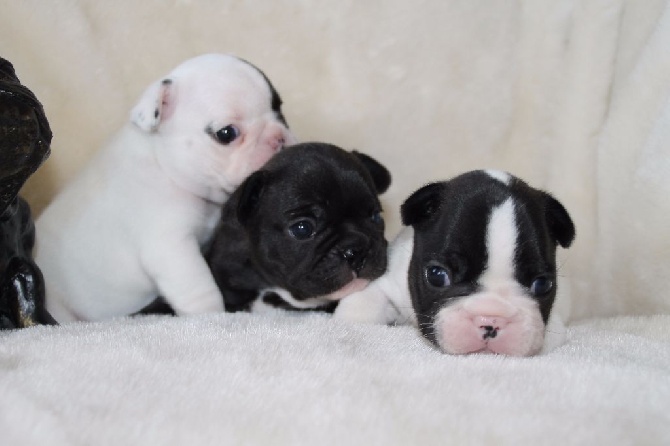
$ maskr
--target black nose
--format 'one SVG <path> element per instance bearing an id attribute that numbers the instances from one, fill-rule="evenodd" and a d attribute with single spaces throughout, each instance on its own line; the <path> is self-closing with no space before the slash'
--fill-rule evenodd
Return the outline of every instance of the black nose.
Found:
<path id="1" fill-rule="evenodd" d="M 495 338 L 497 335 L 497 328 L 492 326 L 482 326 L 483 332 L 484 330 L 483 336 L 484 341 L 488 338 Z"/>
<path id="2" fill-rule="evenodd" d="M 349 247 L 342 252 L 342 256 L 347 262 L 354 271 L 358 273 L 363 267 L 365 263 L 366 257 L 366 250 L 358 248 Z"/>

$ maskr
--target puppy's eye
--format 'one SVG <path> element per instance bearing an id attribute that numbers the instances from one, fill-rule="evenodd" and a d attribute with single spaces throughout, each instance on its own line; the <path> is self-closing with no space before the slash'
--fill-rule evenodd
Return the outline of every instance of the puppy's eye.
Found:
<path id="1" fill-rule="evenodd" d="M 229 144 L 239 137 L 240 133 L 239 129 L 233 125 L 229 125 L 222 128 L 217 131 L 212 133 L 215 140 L 224 145 L 228 145 Z"/>
<path id="2" fill-rule="evenodd" d="M 530 287 L 530 291 L 534 296 L 538 297 L 543 296 L 547 294 L 552 291 L 554 287 L 554 283 L 552 279 L 548 277 L 542 276 L 538 276 L 540 277 L 535 278 Z"/>
<path id="3" fill-rule="evenodd" d="M 447 269 L 440 265 L 436 264 L 432 264 L 427 266 L 425 270 L 425 276 L 428 283 L 433 286 L 439 288 L 443 288 L 451 285 L 451 280 L 450 275 Z"/>
<path id="4" fill-rule="evenodd" d="M 383 215 L 382 217 L 381 212 L 376 212 L 372 215 L 371 220 L 376 224 L 383 224 L 384 222 Z"/>
<path id="5" fill-rule="evenodd" d="M 292 224 L 288 229 L 289 234 L 293 237 L 298 240 L 305 240 L 310 238 L 314 235 L 315 231 L 314 224 L 309 220 L 301 220 Z"/>

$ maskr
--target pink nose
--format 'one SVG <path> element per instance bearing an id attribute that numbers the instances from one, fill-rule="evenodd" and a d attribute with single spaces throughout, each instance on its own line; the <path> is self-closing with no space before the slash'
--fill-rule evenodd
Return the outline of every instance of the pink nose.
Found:
<path id="1" fill-rule="evenodd" d="M 277 138 L 274 142 L 273 147 L 276 150 L 280 148 L 285 144 L 285 140 L 282 135 L 282 137 Z"/>
<path id="2" fill-rule="evenodd" d="M 268 145 L 275 151 L 279 150 L 284 147 L 295 143 L 295 139 L 291 133 L 282 129 L 278 129 L 270 135 L 267 141 Z"/>

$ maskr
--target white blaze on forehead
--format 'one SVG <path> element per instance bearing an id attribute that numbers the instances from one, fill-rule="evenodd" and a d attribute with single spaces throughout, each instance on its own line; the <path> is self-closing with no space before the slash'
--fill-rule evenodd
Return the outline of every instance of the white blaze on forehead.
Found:
<path id="1" fill-rule="evenodd" d="M 518 233 L 515 220 L 514 202 L 510 197 L 504 202 L 492 211 L 488 224 L 486 236 L 486 244 L 488 256 L 488 264 L 480 280 L 481 285 L 486 289 L 492 290 L 497 285 L 514 281 L 514 273 L 515 269 L 514 258 L 516 244 Z"/>
<path id="2" fill-rule="evenodd" d="M 511 180 L 511 175 L 506 172 L 498 170 L 487 169 L 484 172 L 491 177 L 501 182 L 506 185 L 510 185 L 509 184 Z"/>

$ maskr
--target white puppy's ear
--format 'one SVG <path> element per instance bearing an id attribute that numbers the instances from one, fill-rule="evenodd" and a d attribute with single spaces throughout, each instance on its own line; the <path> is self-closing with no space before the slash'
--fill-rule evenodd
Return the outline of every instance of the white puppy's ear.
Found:
<path id="1" fill-rule="evenodd" d="M 157 130 L 160 124 L 166 117 L 171 108 L 173 100 L 173 91 L 172 93 L 173 84 L 171 79 L 163 79 L 152 84 L 145 90 L 140 99 L 131 112 L 130 119 L 135 125 L 146 132 L 153 132 Z"/>

